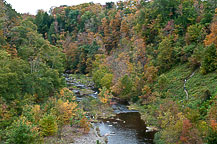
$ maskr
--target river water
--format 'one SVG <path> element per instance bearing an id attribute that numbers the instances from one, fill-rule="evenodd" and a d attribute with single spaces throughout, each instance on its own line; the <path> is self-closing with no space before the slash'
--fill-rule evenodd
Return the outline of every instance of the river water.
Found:
<path id="1" fill-rule="evenodd" d="M 134 110 L 128 110 L 127 106 L 123 104 L 118 103 L 114 105 L 112 105 L 113 111 L 114 109 L 115 116 L 110 118 L 104 119 L 99 119 L 99 122 L 94 124 L 94 126 L 98 127 L 100 131 L 100 135 L 103 136 L 107 136 L 108 140 L 108 144 L 153 144 L 153 140 L 155 132 L 149 131 L 148 130 L 146 126 L 144 121 L 142 120 L 139 112 Z M 77 101 L 81 101 L 84 98 L 89 96 L 90 97 L 97 98 L 98 93 L 94 86 L 94 83 L 84 84 L 76 78 L 69 77 L 69 75 L 63 75 L 66 77 L 66 81 L 68 86 L 69 87 L 73 86 L 74 87 L 72 91 L 76 94 L 77 98 Z M 80 94 L 82 93 L 80 89 L 87 89 L 89 93 L 87 94 Z M 78 89 L 74 88 L 77 87 Z"/>

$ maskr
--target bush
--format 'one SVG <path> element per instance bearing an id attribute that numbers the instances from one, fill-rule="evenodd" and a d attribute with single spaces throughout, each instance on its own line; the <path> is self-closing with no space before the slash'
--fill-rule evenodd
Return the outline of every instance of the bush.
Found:
<path id="1" fill-rule="evenodd" d="M 16 116 L 12 116 L 15 115 L 15 113 L 13 109 L 14 108 L 10 108 L 9 110 L 10 105 L 8 105 L 4 103 L 2 104 L 0 104 L 0 129 L 5 129 L 6 127 L 11 125 L 15 117 Z"/>
<path id="2" fill-rule="evenodd" d="M 107 104 L 112 97 L 113 97 L 109 90 L 105 87 L 101 88 L 103 89 L 100 89 L 99 98 L 101 102 L 105 104 L 106 102 Z"/>
<path id="3" fill-rule="evenodd" d="M 72 115 L 74 115 L 78 104 L 75 102 L 71 102 L 67 101 L 65 102 L 60 99 L 57 101 L 56 108 L 56 112 L 57 112 L 56 114 L 58 121 L 64 123 L 64 124 L 68 124 Z"/>
<path id="4" fill-rule="evenodd" d="M 41 112 L 42 114 L 40 107 L 40 105 L 36 105 L 32 106 L 31 112 L 33 116 L 34 122 L 37 123 L 38 123 L 41 117 Z"/>
<path id="5" fill-rule="evenodd" d="M 162 133 L 158 132 L 154 135 L 154 143 L 159 144 L 166 144 L 164 141 L 163 139 L 162 141 L 161 134 Z"/>
<path id="6" fill-rule="evenodd" d="M 33 125 L 33 124 L 28 121 L 27 121 L 25 117 L 23 117 L 19 120 L 14 122 L 6 131 L 7 131 L 6 135 L 7 139 L 6 143 L 26 144 L 35 143 L 38 141 L 39 141 L 39 137 L 38 128 Z"/>
<path id="7" fill-rule="evenodd" d="M 101 68 L 95 71 L 93 71 L 93 80 L 95 83 L 97 87 L 102 87 L 102 85 L 101 84 L 105 81 L 102 81 L 103 77 L 105 80 L 106 77 L 104 76 L 108 74 L 108 72 L 107 68 L 103 68 L 105 67 Z"/>
<path id="8" fill-rule="evenodd" d="M 106 87 L 108 90 L 110 88 L 112 84 L 113 74 L 108 73 L 107 72 L 101 80 L 100 79 L 100 84 L 102 87 Z"/>
<path id="9" fill-rule="evenodd" d="M 51 136 L 56 134 L 58 129 L 58 127 L 55 116 L 51 115 L 45 115 L 39 122 L 40 129 L 41 131 L 41 135 L 44 136 Z"/>
<path id="10" fill-rule="evenodd" d="M 69 100 L 67 101 L 71 102 L 76 100 L 76 98 L 73 93 L 72 91 L 67 88 L 62 88 L 64 89 L 61 89 L 59 96 L 60 98 L 66 101 Z"/>
<path id="11" fill-rule="evenodd" d="M 211 120 L 211 125 L 209 129 L 207 138 L 208 144 L 216 144 L 217 142 L 217 122 L 215 120 Z"/>
<path id="12" fill-rule="evenodd" d="M 185 37 L 186 43 L 190 44 L 189 43 L 202 41 L 204 38 L 206 33 L 205 32 L 203 26 L 199 24 L 194 24 L 196 25 L 192 25 L 187 28 L 186 36 Z"/>
<path id="13" fill-rule="evenodd" d="M 112 88 L 112 93 L 114 96 L 118 96 L 122 99 L 128 100 L 133 97 L 135 96 L 135 89 L 134 84 L 131 78 L 127 75 L 124 76 L 120 79 L 118 81 Z"/>
<path id="14" fill-rule="evenodd" d="M 158 80 L 158 84 L 161 90 L 163 89 L 168 85 L 169 81 L 166 75 L 164 74 L 160 75 L 160 76 Z"/>
<path id="15" fill-rule="evenodd" d="M 122 86 L 121 98 L 124 98 L 129 99 L 131 95 L 133 87 L 133 83 L 131 78 L 127 75 L 125 75 L 121 80 L 121 88 Z"/>
<path id="16" fill-rule="evenodd" d="M 83 116 L 79 123 L 80 127 L 84 128 L 84 133 L 88 133 L 90 130 L 90 123 L 89 123 L 87 118 L 84 116 Z"/>
<path id="17" fill-rule="evenodd" d="M 217 61 L 216 61 L 217 59 L 216 48 L 214 44 L 205 48 L 207 49 L 205 50 L 203 56 L 204 54 L 201 67 L 201 71 L 204 75 L 205 74 L 209 72 L 215 71 L 217 68 Z"/>

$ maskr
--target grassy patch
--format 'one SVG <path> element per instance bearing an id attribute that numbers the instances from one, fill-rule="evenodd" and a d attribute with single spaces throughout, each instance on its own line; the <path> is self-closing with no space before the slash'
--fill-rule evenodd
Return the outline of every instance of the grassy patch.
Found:
<path id="1" fill-rule="evenodd" d="M 183 99 L 186 95 L 184 91 L 183 85 L 184 87 L 184 81 L 192 72 L 191 68 L 188 67 L 187 64 L 183 64 L 185 65 L 180 65 L 175 67 L 168 72 L 164 74 L 166 76 L 167 80 L 166 84 L 165 82 L 165 87 L 162 89 L 159 88 L 158 80 L 156 83 L 154 89 L 155 91 L 159 91 L 161 93 L 166 93 L 163 95 L 165 95 L 174 99 Z M 159 78 L 158 79 L 159 81 Z"/>
<path id="2" fill-rule="evenodd" d="M 201 98 L 204 96 L 206 91 L 208 90 L 211 96 L 215 95 L 217 91 L 217 73 L 215 72 L 209 73 L 205 75 L 201 74 L 200 72 L 196 72 L 194 76 L 190 79 L 187 82 L 186 86 L 188 90 L 189 94 L 190 97 L 194 97 Z"/>

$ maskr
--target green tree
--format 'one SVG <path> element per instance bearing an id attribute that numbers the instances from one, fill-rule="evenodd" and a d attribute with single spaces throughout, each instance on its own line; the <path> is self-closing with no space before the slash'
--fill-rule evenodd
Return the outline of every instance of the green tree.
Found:
<path id="1" fill-rule="evenodd" d="M 174 57 L 174 50 L 171 39 L 167 37 L 163 39 L 159 45 L 158 51 L 159 51 L 157 58 L 157 63 L 160 68 L 160 71 L 163 72 L 171 68 L 171 67 L 174 63 L 175 58 Z"/>
<path id="2" fill-rule="evenodd" d="M 49 32 L 50 27 L 54 20 L 53 20 L 52 16 L 48 15 L 48 13 L 43 11 L 44 10 L 39 10 L 36 15 L 36 16 L 34 20 L 35 25 L 36 24 L 38 29 L 37 29 L 40 34 L 43 34 L 43 37 L 46 38 L 47 38 L 48 30 Z"/>
<path id="3" fill-rule="evenodd" d="M 206 48 L 203 55 L 204 55 L 202 61 L 201 67 L 201 71 L 204 75 L 205 74 L 209 72 L 215 71 L 217 68 L 217 55 L 216 48 L 214 44 L 211 45 L 206 47 Z"/>

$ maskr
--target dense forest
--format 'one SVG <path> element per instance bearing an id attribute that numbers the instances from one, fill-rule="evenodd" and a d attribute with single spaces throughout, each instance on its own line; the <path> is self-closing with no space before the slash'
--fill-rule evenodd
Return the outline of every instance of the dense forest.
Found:
<path id="1" fill-rule="evenodd" d="M 142 114 L 143 118 L 147 124 L 157 127 L 158 131 L 155 135 L 154 142 L 161 144 L 173 144 L 177 143 L 190 144 L 217 144 L 217 4 L 216 0 L 133 0 L 121 1 L 116 3 L 108 2 L 104 5 L 91 3 L 86 3 L 74 6 L 63 6 L 51 8 L 49 12 L 39 10 L 35 16 L 28 14 L 19 14 L 5 0 L 0 0 L 0 124 L 0 142 L 5 143 L 42 143 L 44 137 L 56 135 L 63 125 L 69 124 L 79 118 L 81 127 L 88 127 L 88 121 L 85 116 L 85 111 L 79 108 L 73 93 L 67 88 L 63 73 L 84 74 L 92 77 L 97 87 L 103 92 L 100 96 L 104 98 L 103 103 L 108 103 L 112 97 L 127 101 Z"/>

